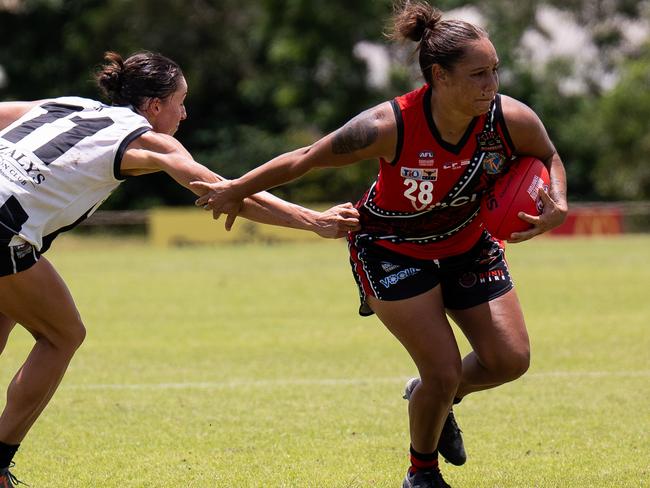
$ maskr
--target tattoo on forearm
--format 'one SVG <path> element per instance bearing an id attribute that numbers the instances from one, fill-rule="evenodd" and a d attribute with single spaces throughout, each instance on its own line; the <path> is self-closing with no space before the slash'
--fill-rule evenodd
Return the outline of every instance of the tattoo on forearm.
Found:
<path id="1" fill-rule="evenodd" d="M 557 202 L 561 201 L 566 200 L 566 193 L 563 188 L 563 183 L 561 179 L 556 177 L 551 177 L 551 186 L 550 184 L 551 190 L 550 195 L 553 200 Z"/>
<path id="2" fill-rule="evenodd" d="M 374 143 L 378 137 L 379 131 L 374 122 L 374 116 L 371 114 L 362 114 L 353 119 L 335 133 L 332 143 L 332 150 L 334 154 L 348 154 L 367 147 Z"/>

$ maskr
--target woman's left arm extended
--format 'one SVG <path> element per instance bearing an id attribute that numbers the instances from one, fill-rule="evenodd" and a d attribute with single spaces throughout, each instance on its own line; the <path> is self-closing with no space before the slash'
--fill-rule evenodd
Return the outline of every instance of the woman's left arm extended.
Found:
<path id="1" fill-rule="evenodd" d="M 134 176 L 160 171 L 168 173 L 175 181 L 200 197 L 208 190 L 196 185 L 189 185 L 193 181 L 216 182 L 224 179 L 194 160 L 189 152 L 174 137 L 150 131 L 135 139 L 126 150 L 120 168 L 123 175 Z M 244 200 L 240 212 L 243 217 L 260 223 L 313 231 L 322 237 L 335 238 L 345 236 L 347 232 L 358 228 L 358 211 L 350 204 L 338 205 L 322 212 L 312 210 L 287 202 L 263 191 Z M 237 213 L 233 211 L 226 220 L 226 228 L 230 229 Z"/>
<path id="2" fill-rule="evenodd" d="M 541 189 L 540 194 L 544 207 L 542 214 L 538 216 L 531 215 L 520 212 L 519 217 L 533 225 L 532 229 L 526 231 L 513 233 L 512 238 L 508 241 L 514 243 L 524 241 L 555 228 L 563 223 L 568 212 L 566 172 L 562 161 L 549 137 L 544 125 L 534 111 L 522 103 L 506 96 L 502 97 L 504 117 L 514 145 L 517 155 L 533 156 L 541 160 L 549 170 L 550 184 L 548 192 Z"/>

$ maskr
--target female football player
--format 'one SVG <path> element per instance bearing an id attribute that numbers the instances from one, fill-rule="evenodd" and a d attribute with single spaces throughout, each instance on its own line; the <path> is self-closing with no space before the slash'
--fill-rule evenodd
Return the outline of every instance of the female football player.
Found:
<path id="1" fill-rule="evenodd" d="M 497 386 L 520 377 L 529 367 L 529 341 L 521 309 L 500 244 L 483 229 L 480 212 L 481 194 L 493 179 L 506 170 L 513 156 L 528 155 L 544 161 L 552 179 L 548 193 L 541 192 L 545 210 L 540 216 L 519 215 L 533 226 L 530 230 L 512 234 L 510 242 L 522 242 L 562 224 L 567 212 L 565 169 L 538 116 L 525 105 L 498 92 L 499 58 L 485 30 L 460 20 L 442 20 L 440 11 L 423 2 L 406 1 L 394 16 L 394 38 L 416 41 L 425 86 L 366 111 L 312 145 L 281 155 L 233 181 L 195 184 L 211 191 L 196 201 L 218 212 L 259 191 L 288 182 L 315 168 L 344 166 L 372 158 L 380 159 L 379 176 L 358 203 L 362 229 L 349 234 L 350 263 L 361 295 L 360 315 L 376 314 L 412 357 L 421 377 L 408 383 L 411 464 L 403 483 L 404 487 L 447 487 L 438 468 L 438 452 L 455 465 L 465 462 L 464 446 L 450 407 L 470 393 Z M 462 360 L 448 317 L 453 318 L 474 349 Z"/>
<path id="2" fill-rule="evenodd" d="M 162 171 L 187 188 L 192 180 L 215 182 L 221 178 L 197 162 L 173 136 L 186 114 L 184 102 L 187 92 L 187 83 L 178 64 L 160 55 L 146 52 L 134 55 L 125 60 L 116 53 L 106 53 L 107 62 L 97 74 L 98 85 L 111 102 L 111 106 L 89 99 L 67 97 L 31 102 L 0 103 L 0 353 L 15 323 L 20 323 L 35 337 L 35 345 L 8 388 L 6 405 L 0 417 L 0 487 L 13 487 L 17 480 L 8 470 L 19 444 L 55 392 L 74 353 L 84 340 L 85 328 L 68 289 L 50 262 L 43 255 L 58 234 L 75 226 L 92 213 L 126 177 Z M 259 222 L 311 230 L 325 237 L 341 237 L 358 225 L 358 214 L 351 204 L 340 205 L 322 213 L 311 211 L 264 193 L 243 201 L 242 215 Z M 200 195 L 206 190 L 194 188 L 195 194 Z"/>

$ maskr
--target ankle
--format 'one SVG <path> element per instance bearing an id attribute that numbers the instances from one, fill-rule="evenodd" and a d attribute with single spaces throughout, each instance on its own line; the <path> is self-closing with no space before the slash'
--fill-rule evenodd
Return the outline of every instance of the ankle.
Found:
<path id="1" fill-rule="evenodd" d="M 12 461 L 14 456 L 20 445 L 21 444 L 7 444 L 0 441 L 0 469 L 4 469 L 9 467 Z"/>
<path id="2" fill-rule="evenodd" d="M 430 453 L 422 453 L 417 451 L 410 445 L 410 456 L 411 464 L 410 471 L 415 472 L 419 470 L 438 470 L 438 451 L 437 449 Z"/>

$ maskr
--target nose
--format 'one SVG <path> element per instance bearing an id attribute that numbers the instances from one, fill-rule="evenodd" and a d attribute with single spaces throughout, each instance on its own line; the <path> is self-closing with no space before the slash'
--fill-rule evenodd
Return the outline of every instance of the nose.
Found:
<path id="1" fill-rule="evenodd" d="M 486 85 L 484 87 L 484 92 L 487 93 L 495 94 L 498 90 L 499 83 L 498 74 L 495 70 L 494 72 L 491 72 L 489 77 L 488 77 Z"/>

